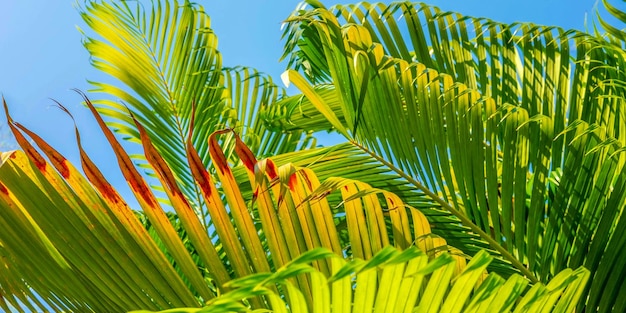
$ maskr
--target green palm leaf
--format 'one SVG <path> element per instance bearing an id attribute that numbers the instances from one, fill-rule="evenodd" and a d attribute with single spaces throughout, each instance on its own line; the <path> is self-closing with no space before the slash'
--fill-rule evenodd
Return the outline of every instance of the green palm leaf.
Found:
<path id="1" fill-rule="evenodd" d="M 397 2 L 389 6 L 364 4 L 336 7 L 327 11 L 312 3 L 313 9 L 296 12 L 288 21 L 286 51 L 292 51 L 291 61 L 297 68 L 302 64 L 316 65 L 314 69 L 302 67 L 305 74 L 324 72 L 334 87 L 335 96 L 304 81 L 297 72 L 288 71 L 286 75 L 312 101 L 299 103 L 303 112 L 314 106 L 320 113 L 303 116 L 285 114 L 285 123 L 301 124 L 300 119 L 326 117 L 334 129 L 346 129 L 353 145 L 386 165 L 441 207 L 449 211 L 497 252 L 498 257 L 509 262 L 532 281 L 549 279 L 566 267 L 585 265 L 599 280 L 588 294 L 588 307 L 595 307 L 603 296 L 599 311 L 610 310 L 625 294 L 603 292 L 619 286 L 603 288 L 617 268 L 598 264 L 602 258 L 623 256 L 621 245 L 609 250 L 608 241 L 621 242 L 614 227 L 623 221 L 624 194 L 622 188 L 624 156 L 621 152 L 624 144 L 622 101 L 624 76 L 618 69 L 623 67 L 625 53 L 602 39 L 583 34 L 529 25 L 507 25 L 440 12 L 436 8 Z M 293 103 L 283 102 L 274 111 L 295 112 Z M 337 112 L 346 122 L 329 119 L 329 110 Z M 458 246 L 472 256 L 477 251 L 471 246 Z M 548 179 L 562 171 L 559 182 Z M 443 236 L 447 238 L 461 235 L 452 233 Z"/>
<path id="2" fill-rule="evenodd" d="M 455 82 L 459 82 L 487 97 L 493 98 L 498 105 L 507 103 L 525 108 L 531 116 L 540 114 L 552 117 L 555 122 L 555 132 L 559 133 L 565 129 L 568 120 L 578 119 L 607 126 L 611 135 L 623 141 L 623 133 L 619 121 L 621 114 L 606 114 L 610 112 L 620 112 L 619 103 L 614 99 L 594 99 L 623 94 L 623 86 L 619 85 L 620 67 L 623 62 L 623 52 L 599 38 L 574 31 L 565 31 L 559 28 L 526 24 L 506 25 L 482 18 L 471 18 L 451 12 L 441 12 L 438 8 L 426 5 L 403 2 L 389 5 L 379 4 L 341 5 L 331 8 L 328 16 L 338 16 L 338 23 L 362 25 L 369 35 L 371 42 L 379 44 L 383 50 L 383 54 L 410 62 L 415 61 L 439 72 L 452 76 Z M 329 61 L 314 62 L 309 59 L 318 59 L 323 54 L 319 49 L 323 46 L 318 35 L 306 25 L 320 13 L 310 10 L 300 16 L 292 16 L 285 33 L 286 43 L 285 52 L 297 69 L 304 68 L 296 64 L 318 64 L 316 71 L 322 71 L 327 75 L 316 75 L 316 79 L 330 75 Z M 563 139 L 555 141 L 553 150 L 566 150 Z M 559 165 L 563 157 L 558 155 L 555 160 Z M 354 90 L 359 90 L 359 86 L 355 85 Z M 611 12 L 620 11 L 615 8 Z"/>
<path id="3" fill-rule="evenodd" d="M 184 309 L 161 311 L 166 312 L 249 312 L 240 302 L 248 297 L 264 294 L 273 299 L 272 311 L 277 312 L 460 312 L 509 312 L 517 304 L 520 312 L 571 312 L 576 305 L 570 301 L 578 297 L 589 274 L 585 269 L 563 271 L 548 285 L 537 284 L 525 294 L 527 282 L 520 276 L 514 275 L 505 280 L 494 273 L 483 279 L 484 270 L 492 259 L 485 251 L 477 254 L 462 272 L 454 274 L 454 261 L 447 253 L 431 260 L 420 250 L 413 248 L 400 252 L 388 246 L 368 261 L 357 259 L 348 262 L 323 248 L 309 251 L 272 274 L 259 274 L 230 282 L 236 289 L 210 302 L 202 309 Z M 305 276 L 316 282 L 311 303 L 295 300 L 302 299 L 302 292 L 293 286 L 293 280 Z M 330 258 L 333 267 L 332 275 L 322 273 L 310 263 Z M 271 289 L 277 285 L 286 290 L 287 302 Z M 134 311 L 138 313 L 151 311 Z"/>
<path id="4" fill-rule="evenodd" d="M 127 113 L 129 110 L 146 129 L 157 150 L 172 168 L 177 179 L 184 186 L 183 190 L 198 214 L 205 214 L 200 190 L 196 188 L 188 165 L 184 161 L 186 140 L 189 135 L 205 166 L 210 162 L 207 143 L 208 135 L 216 130 L 229 127 L 238 131 L 253 150 L 262 156 L 308 148 L 316 144 L 310 134 L 302 131 L 284 132 L 271 132 L 260 122 L 257 113 L 270 103 L 285 96 L 285 91 L 274 84 L 271 78 L 252 69 L 241 67 L 223 69 L 217 45 L 217 37 L 210 28 L 210 20 L 201 7 L 186 1 L 156 1 L 151 8 L 144 8 L 142 3 L 89 1 L 82 9 L 81 15 L 94 34 L 89 34 L 84 43 L 91 56 L 93 66 L 112 76 L 116 83 L 93 82 L 94 91 L 105 94 L 105 98 L 95 102 L 100 113 L 109 118 L 107 123 L 129 140 L 139 143 L 139 135 Z M 229 158 L 232 158 L 233 139 L 226 137 L 222 139 Z M 146 163 L 139 154 L 134 157 L 137 162 Z"/>

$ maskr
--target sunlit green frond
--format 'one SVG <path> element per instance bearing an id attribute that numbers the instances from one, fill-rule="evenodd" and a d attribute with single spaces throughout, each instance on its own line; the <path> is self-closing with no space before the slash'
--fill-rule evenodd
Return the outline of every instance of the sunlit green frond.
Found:
<path id="1" fill-rule="evenodd" d="M 626 15 L 623 9 L 623 5 L 612 4 L 606 0 L 602 0 L 602 7 L 605 12 L 601 12 L 600 8 L 596 8 L 597 19 L 593 19 L 594 25 L 593 24 L 597 36 L 606 38 L 608 42 L 612 44 L 619 50 L 623 49 L 626 38 L 623 28 L 623 24 L 626 23 Z M 605 31 L 601 34 L 598 29 Z"/>
<path id="2" fill-rule="evenodd" d="M 272 312 L 329 312 L 338 313 L 361 312 L 507 312 L 516 308 L 515 312 L 571 312 L 588 277 L 588 272 L 583 268 L 563 271 L 552 281 L 546 285 L 538 284 L 529 289 L 523 277 L 514 275 L 505 280 L 497 275 L 490 275 L 485 279 L 481 279 L 485 269 L 492 258 L 486 253 L 478 253 L 461 273 L 454 273 L 453 260 L 447 253 L 431 260 L 420 250 L 411 248 L 401 252 L 387 246 L 368 261 L 357 259 L 347 262 L 326 249 L 320 248 L 308 252 L 271 274 L 259 274 L 230 282 L 234 290 L 208 302 L 203 309 L 179 309 L 175 312 L 248 312 L 248 308 L 242 304 L 247 298 L 262 294 L 272 298 Z M 302 300 L 302 291 L 294 286 L 293 280 L 307 276 L 314 284 L 312 303 Z M 330 258 L 332 274 L 322 273 L 310 263 Z M 286 297 L 271 291 L 276 285 L 286 291 Z M 146 313 L 151 311 L 141 310 L 133 313 Z"/>
<path id="3" fill-rule="evenodd" d="M 284 98 L 269 106 L 265 107 L 260 114 L 265 123 L 269 125 L 272 129 L 291 131 L 295 130 L 322 131 L 332 130 L 332 126 L 315 108 L 308 98 L 303 95 L 297 95 Z M 317 93 L 332 109 L 338 115 L 338 119 L 343 123 L 346 123 L 341 114 L 340 103 L 336 93 L 332 85 L 320 85 L 316 87 Z"/>
<path id="4" fill-rule="evenodd" d="M 599 281 L 587 291 L 587 307 L 609 312 L 626 294 L 618 291 L 625 268 L 600 265 L 600 260 L 626 257 L 623 246 L 607 246 L 609 239 L 616 245 L 622 244 L 616 225 L 623 223 L 624 194 L 622 188 L 624 157 L 622 151 L 624 146 L 623 75 L 621 71 L 626 54 L 594 36 L 529 25 L 508 26 L 446 13 L 438 13 L 435 8 L 398 2 L 389 6 L 362 4 L 330 9 L 314 9 L 296 12 L 288 21 L 293 32 L 286 45 L 306 45 L 306 50 L 295 53 L 294 58 L 308 58 L 308 53 L 325 57 L 321 70 L 327 72 L 335 89 L 335 96 L 325 95 L 290 69 L 286 74 L 296 86 L 322 103 L 308 105 L 321 111 L 312 118 L 328 117 L 327 108 L 336 107 L 346 122 L 339 126 L 329 119 L 334 128 L 346 128 L 353 145 L 383 163 L 442 208 L 449 211 L 493 249 L 498 258 L 505 260 L 531 280 L 547 281 L 564 268 L 586 266 Z M 396 20 L 405 21 L 407 29 L 397 30 Z M 414 50 L 405 48 L 411 42 Z"/>
<path id="5" fill-rule="evenodd" d="M 433 225 L 437 225 L 432 230 L 434 234 L 445 237 L 446 241 L 453 247 L 462 247 L 465 252 L 472 255 L 483 249 L 488 249 L 489 245 L 479 240 L 479 236 L 471 233 L 469 228 L 462 225 L 458 219 L 422 193 L 404 178 L 390 171 L 388 166 L 378 161 L 357 147 L 348 143 L 328 147 L 312 149 L 273 156 L 272 160 L 278 167 L 292 163 L 294 167 L 311 169 L 322 182 L 334 177 L 339 177 L 349 180 L 355 180 L 367 182 L 374 189 L 389 191 L 399 196 L 403 202 L 423 213 Z M 238 166 L 233 170 L 235 178 L 239 183 L 243 195 L 251 195 L 252 191 L 247 181 L 244 166 Z M 491 265 L 500 268 L 502 273 L 515 272 L 508 265 L 497 258 Z M 330 203 L 342 203 L 340 193 L 331 193 L 326 195 Z M 341 207 L 331 207 L 332 211 L 341 210 Z"/>
<path id="6" fill-rule="evenodd" d="M 89 1 L 83 6 L 81 14 L 94 35 L 88 32 L 84 44 L 91 56 L 92 64 L 115 79 L 115 83 L 103 82 L 92 82 L 96 92 L 103 93 L 104 98 L 95 102 L 100 112 L 109 119 L 107 124 L 129 140 L 139 143 L 139 134 L 128 114 L 129 110 L 145 128 L 156 148 L 172 169 L 184 192 L 199 215 L 203 206 L 200 189 L 196 188 L 188 165 L 184 162 L 187 137 L 191 135 L 192 144 L 198 152 L 204 165 L 208 165 L 210 161 L 207 142 L 209 134 L 218 129 L 231 128 L 239 132 L 254 151 L 260 155 L 271 155 L 315 146 L 315 141 L 311 135 L 300 130 L 283 132 L 271 132 L 259 120 L 258 112 L 271 103 L 285 97 L 285 91 L 273 83 L 271 78 L 252 69 L 243 67 L 223 69 L 220 55 L 217 49 L 217 38 L 210 27 L 210 20 L 201 7 L 188 1 L 154 1 L 151 7 L 138 2 L 123 2 Z M 233 146 L 232 138 L 224 137 L 223 142 L 229 159 L 233 158 L 231 151 Z"/>
<path id="7" fill-rule="evenodd" d="M 323 45 L 321 39 L 309 26 L 313 20 L 337 16 L 341 25 L 361 24 L 371 37 L 371 42 L 380 44 L 385 55 L 411 62 L 419 62 L 429 68 L 452 76 L 455 82 L 459 82 L 487 97 L 491 97 L 499 104 L 507 103 L 525 108 L 531 115 L 540 114 L 553 117 L 557 134 L 564 130 L 569 120 L 578 119 L 608 127 L 609 135 L 625 142 L 623 121 L 624 115 L 620 101 L 613 99 L 600 99 L 609 95 L 613 97 L 624 94 L 624 74 L 620 70 L 624 65 L 625 55 L 602 39 L 574 31 L 565 31 L 559 28 L 526 24 L 505 25 L 485 18 L 473 18 L 450 12 L 443 12 L 432 6 L 407 2 L 399 2 L 388 5 L 364 3 L 334 6 L 327 15 L 319 10 L 296 11 L 287 21 L 285 53 L 291 56 L 292 64 L 320 64 L 315 72 L 324 72 L 330 78 L 332 65 L 321 49 Z M 333 30 L 326 34 L 327 38 L 341 40 L 340 32 Z M 554 150 L 564 150 L 563 140 L 556 140 L 554 144 Z M 312 62 L 321 56 L 327 60 Z M 554 161 L 558 162 L 563 158 L 556 157 Z M 306 68 L 295 66 L 307 72 Z M 611 12 L 620 12 L 616 8 Z"/>

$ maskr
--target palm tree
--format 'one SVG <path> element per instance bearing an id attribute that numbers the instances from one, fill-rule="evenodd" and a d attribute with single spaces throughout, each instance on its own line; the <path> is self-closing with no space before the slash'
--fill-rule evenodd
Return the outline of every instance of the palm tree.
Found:
<path id="1" fill-rule="evenodd" d="M 338 6 L 328 9 L 314 0 L 300 7 L 287 19 L 285 55 L 291 67 L 282 78 L 300 88 L 302 95 L 289 96 L 268 77 L 249 68 L 222 68 L 215 36 L 201 7 L 188 3 L 156 1 L 150 9 L 130 3 L 90 1 L 81 9 L 85 22 L 96 33 L 84 41 L 94 66 L 120 80 L 116 85 L 94 82 L 95 90 L 124 101 L 84 99 L 107 138 L 142 210 L 132 211 L 81 149 L 82 174 L 36 135 L 9 118 L 10 125 L 24 152 L 3 153 L 0 169 L 0 272 L 0 304 L 7 312 L 11 307 L 79 311 L 163 310 L 183 306 L 175 312 L 229 312 L 268 307 L 277 311 L 408 311 L 441 312 L 548 311 L 571 311 L 577 306 L 588 311 L 623 311 L 624 298 L 621 226 L 624 197 L 622 95 L 622 34 L 600 19 L 608 37 L 525 24 L 509 25 L 439 11 L 433 7 L 408 3 Z M 334 131 L 346 136 L 346 143 L 316 149 L 315 132 Z M 142 145 L 145 155 L 131 157 L 121 148 L 113 130 Z M 620 18 L 620 11 L 604 2 L 609 12 Z M 40 150 L 35 149 L 23 135 L 30 137 Z"/>

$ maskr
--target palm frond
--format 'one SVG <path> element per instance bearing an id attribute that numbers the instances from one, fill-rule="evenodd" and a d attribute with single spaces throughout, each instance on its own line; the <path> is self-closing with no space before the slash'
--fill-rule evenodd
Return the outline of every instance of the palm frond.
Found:
<path id="1" fill-rule="evenodd" d="M 623 83 L 626 79 L 621 71 L 626 54 L 599 38 L 574 32 L 523 24 L 508 26 L 486 20 L 439 12 L 436 8 L 405 3 L 370 5 L 366 3 L 327 10 L 319 8 L 296 12 L 290 19 L 287 47 L 307 46 L 293 53 L 295 65 L 323 55 L 319 70 L 328 73 L 340 103 L 338 111 L 345 120 L 340 126 L 329 120 L 335 129 L 346 128 L 352 144 L 386 165 L 439 205 L 453 214 L 493 249 L 498 257 L 510 263 L 530 279 L 545 281 L 566 267 L 586 266 L 599 281 L 588 295 L 587 308 L 609 311 L 625 294 L 602 292 L 617 287 L 618 278 L 609 289 L 600 287 L 608 282 L 610 267 L 613 274 L 622 277 L 624 269 L 598 265 L 601 259 L 623 254 L 621 246 L 608 250 L 609 237 L 620 243 L 615 226 L 622 223 L 624 202 L 622 188 L 624 157 L 622 152 L 624 144 Z M 286 75 L 308 97 L 317 99 L 318 116 L 328 116 L 326 110 L 337 105 L 331 96 L 322 94 L 291 69 Z M 549 178 L 562 171 L 558 185 Z M 405 29 L 399 30 L 397 20 L 405 21 Z M 458 246 L 467 254 L 471 250 Z"/>
<path id="2" fill-rule="evenodd" d="M 272 311 L 277 312 L 454 312 L 507 312 L 517 307 L 515 311 L 532 312 L 568 312 L 572 311 L 589 274 L 583 267 L 575 271 L 568 270 L 561 273 L 548 285 L 538 284 L 528 291 L 526 280 L 517 274 L 506 279 L 494 274 L 484 277 L 484 272 L 492 258 L 485 252 L 477 254 L 462 272 L 455 273 L 454 260 L 447 253 L 430 260 L 420 249 L 412 248 L 400 252 L 388 246 L 367 261 L 357 259 L 347 262 L 327 249 L 319 248 L 305 253 L 271 274 L 259 274 L 230 282 L 234 290 L 208 302 L 202 309 L 179 309 L 175 312 L 248 312 L 248 308 L 241 303 L 248 298 L 262 294 L 272 299 Z M 312 303 L 308 303 L 293 282 L 300 277 L 306 277 L 315 282 Z M 329 259 L 333 269 L 330 275 L 319 271 L 311 263 Z M 285 290 L 286 298 L 272 290 L 278 286 Z M 146 313 L 151 311 L 141 310 L 132 313 Z"/>
<path id="3" fill-rule="evenodd" d="M 565 129 L 568 120 L 581 119 L 591 124 L 607 125 L 611 135 L 624 143 L 623 114 L 618 100 L 598 99 L 610 94 L 615 96 L 625 94 L 618 78 L 625 76 L 619 71 L 624 61 L 623 52 L 616 51 L 602 39 L 572 30 L 566 31 L 556 27 L 521 24 L 505 25 L 488 19 L 467 17 L 453 12 L 442 12 L 436 7 L 408 2 L 399 2 L 390 5 L 370 4 L 339 5 L 329 9 L 328 13 L 312 8 L 306 11 L 297 11 L 287 20 L 285 53 L 289 55 L 292 64 L 305 62 L 324 54 L 320 49 L 323 45 L 318 34 L 309 26 L 312 20 L 335 17 L 341 25 L 360 25 L 367 31 L 370 42 L 379 44 L 385 55 L 408 62 L 418 62 L 438 72 L 450 75 L 455 82 L 463 83 L 468 88 L 479 91 L 482 96 L 493 98 L 499 104 L 510 104 L 524 108 L 533 116 L 539 114 L 550 116 L 555 120 L 555 132 L 559 133 Z M 316 71 L 323 71 L 330 78 L 330 60 L 327 55 L 324 62 L 308 62 L 321 64 Z M 333 40 L 341 40 L 340 30 L 329 30 L 327 36 L 332 36 Z M 561 139 L 554 143 L 554 150 L 566 150 Z"/>
<path id="4" fill-rule="evenodd" d="M 289 164 L 277 168 L 270 159 L 258 161 L 237 134 L 233 134 L 235 151 L 245 166 L 252 194 L 245 198 L 240 191 L 217 136 L 231 134 L 231 130 L 218 131 L 209 137 L 210 154 L 218 178 L 214 180 L 202 163 L 190 140 L 187 144 L 188 162 L 206 204 L 220 244 L 210 238 L 163 158 L 156 150 L 143 126 L 135 120 L 147 161 L 158 178 L 176 214 L 176 218 L 162 206 L 91 102 L 84 99 L 112 147 L 122 172 L 142 208 L 140 216 L 132 211 L 82 149 L 78 132 L 77 136 L 84 176 L 41 138 L 8 117 L 11 128 L 23 150 L 4 155 L 0 170 L 0 193 L 1 217 L 0 246 L 11 274 L 2 281 L 2 289 L 13 288 L 7 301 L 13 305 L 24 301 L 32 307 L 42 306 L 61 311 L 67 308 L 88 311 L 148 309 L 159 310 L 175 307 L 195 307 L 231 289 L 227 282 L 256 273 L 271 273 L 312 249 L 323 247 L 342 257 L 370 259 L 389 244 L 403 249 L 416 245 L 432 257 L 444 251 L 451 251 L 460 268 L 466 263 L 465 257 L 439 237 L 433 235 L 423 214 L 406 206 L 396 195 L 386 191 L 370 193 L 371 186 L 355 180 L 328 180 L 322 184 L 311 169 L 299 169 Z M 339 203 L 329 203 L 330 198 L 318 195 L 325 185 L 340 190 Z M 312 293 L 309 280 L 303 279 L 296 282 L 310 304 Z M 258 297 L 249 301 L 253 308 L 266 308 L 270 299 Z M 330 276 L 332 263 L 319 261 L 315 267 Z M 43 155 L 27 140 L 25 134 L 40 148 Z M 217 185 L 222 187 L 225 199 L 217 192 Z M 179 228 L 185 229 L 186 235 L 181 238 Z M 331 210 L 338 206 L 346 207 L 341 210 Z"/>
<path id="5" fill-rule="evenodd" d="M 123 2 L 89 1 L 83 6 L 81 15 L 94 34 L 88 34 L 84 44 L 91 56 L 93 66 L 110 75 L 116 82 L 92 82 L 95 92 L 104 93 L 104 98 L 94 102 L 100 112 L 108 118 L 107 124 L 131 141 L 140 142 L 134 123 L 128 114 L 129 110 L 145 128 L 156 148 L 171 168 L 197 214 L 205 214 L 200 190 L 195 186 L 190 169 L 184 161 L 187 137 L 191 134 L 194 148 L 198 151 L 203 164 L 208 165 L 210 161 L 207 142 L 209 134 L 218 129 L 229 128 L 237 130 L 254 151 L 260 155 L 269 155 L 312 147 L 316 143 L 311 134 L 302 131 L 272 132 L 261 123 L 256 112 L 262 111 L 265 106 L 285 96 L 285 91 L 273 83 L 270 77 L 247 67 L 222 68 L 221 57 L 217 48 L 217 37 L 210 28 L 210 20 L 201 7 L 186 1 L 154 1 L 152 7 L 144 8 L 141 2 Z M 237 161 L 232 154 L 233 138 L 223 137 L 223 144 L 230 160 Z M 137 162 L 146 163 L 142 156 L 133 156 Z"/>
<path id="6" fill-rule="evenodd" d="M 371 186 L 371 190 L 384 190 L 395 194 L 400 197 L 405 204 L 423 213 L 434 227 L 431 232 L 445 239 L 452 247 L 463 247 L 463 251 L 469 255 L 473 255 L 482 249 L 490 249 L 488 244 L 480 240 L 480 236 L 472 233 L 470 229 L 462 224 L 459 219 L 444 209 L 430 198 L 418 190 L 407 180 L 394 172 L 390 171 L 389 167 L 357 147 L 349 143 L 345 143 L 329 147 L 311 149 L 272 156 L 272 161 L 279 167 L 291 164 L 296 168 L 307 168 L 314 172 L 320 181 L 332 181 L 333 176 L 348 180 L 353 180 L 366 182 Z M 252 190 L 247 178 L 245 166 L 238 166 L 233 169 L 234 176 L 244 197 L 252 197 Z M 495 259 L 490 265 L 501 273 L 511 274 L 517 271 L 511 268 L 510 264 L 499 259 Z M 330 203 L 342 203 L 342 196 L 338 193 L 327 193 L 326 197 Z M 330 207 L 334 212 L 341 213 L 342 206 Z M 330 189 L 317 189 L 316 194 L 324 193 Z M 335 222 L 337 224 L 346 222 L 342 219 Z"/>

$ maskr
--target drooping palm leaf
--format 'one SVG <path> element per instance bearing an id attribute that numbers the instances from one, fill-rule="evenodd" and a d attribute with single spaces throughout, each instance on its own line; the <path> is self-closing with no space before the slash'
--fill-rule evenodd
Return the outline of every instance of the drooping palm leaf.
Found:
<path id="1" fill-rule="evenodd" d="M 322 184 L 310 169 L 298 169 L 290 165 L 276 167 L 271 160 L 257 160 L 236 134 L 235 151 L 246 167 L 253 194 L 244 199 L 216 137 L 232 131 L 215 132 L 209 139 L 210 152 L 218 180 L 214 183 L 189 140 L 187 144 L 188 161 L 194 178 L 201 190 L 220 243 L 219 247 L 210 239 L 201 219 L 193 211 L 171 171 L 154 147 L 144 128 L 136 123 L 145 152 L 146 159 L 160 181 L 186 235 L 184 243 L 167 214 L 89 100 L 84 98 L 115 152 L 120 168 L 151 226 L 148 232 L 137 216 L 108 183 L 80 146 L 80 138 L 77 133 L 84 176 L 42 139 L 9 117 L 11 128 L 25 153 L 18 151 L 4 155 L 0 171 L 0 224 L 0 245 L 9 273 L 0 283 L 3 292 L 2 303 L 18 304 L 14 297 L 33 307 L 50 307 L 54 310 L 98 311 L 143 309 L 160 310 L 173 307 L 197 306 L 228 290 L 228 281 L 257 273 L 271 273 L 309 250 L 324 246 L 343 258 L 356 256 L 368 259 L 390 244 L 403 249 L 415 244 L 432 256 L 443 251 L 457 251 L 446 245 L 445 240 L 432 235 L 427 221 L 419 210 L 407 208 L 397 196 L 389 192 L 371 193 L 368 185 L 352 180 L 331 180 Z M 312 196 L 325 185 L 340 190 L 344 210 L 330 210 L 340 203 L 329 203 L 327 197 Z M 312 288 L 307 279 L 299 279 L 297 285 L 311 304 Z M 319 261 L 316 267 L 330 276 L 331 263 Z M 266 307 L 266 298 L 255 298 L 249 303 L 256 308 Z M 24 132 L 38 146 L 49 161 L 25 139 Z M 216 188 L 218 184 L 224 189 L 225 203 Z M 456 255 L 460 267 L 466 258 Z M 334 224 L 343 217 L 345 225 Z"/>
<path id="2" fill-rule="evenodd" d="M 285 116 L 285 123 L 302 124 L 301 119 L 325 117 L 333 128 L 346 134 L 352 144 L 376 158 L 450 212 L 514 266 L 532 280 L 546 280 L 565 267 L 586 265 L 595 277 L 588 300 L 588 309 L 608 311 L 621 306 L 626 291 L 608 292 L 620 289 L 625 270 L 615 260 L 626 257 L 616 225 L 623 223 L 624 138 L 623 87 L 625 54 L 603 40 L 589 35 L 529 25 L 504 25 L 483 19 L 474 19 L 451 13 L 442 13 L 432 7 L 407 3 L 340 6 L 326 11 L 316 1 L 309 10 L 297 11 L 289 20 L 286 51 L 292 55 L 292 64 L 303 65 L 304 74 L 318 73 L 316 77 L 329 77 L 322 83 L 334 85 L 335 95 L 314 87 L 293 70 L 286 73 L 289 78 L 311 101 L 298 103 L 304 112 L 315 106 L 319 114 Z M 298 112 L 293 103 L 282 102 L 271 112 Z M 470 246 L 459 248 L 471 255 L 477 252 Z M 548 179 L 563 171 L 558 181 Z"/>

